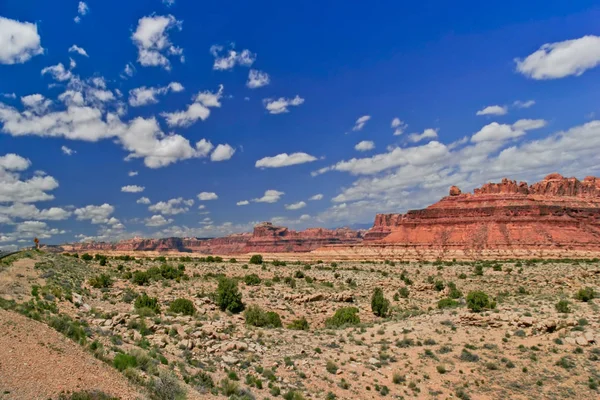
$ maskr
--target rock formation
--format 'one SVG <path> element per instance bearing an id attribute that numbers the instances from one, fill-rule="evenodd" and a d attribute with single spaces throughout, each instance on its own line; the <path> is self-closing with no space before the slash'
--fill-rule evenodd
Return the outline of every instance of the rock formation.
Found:
<path id="1" fill-rule="evenodd" d="M 505 250 L 516 255 L 523 252 L 547 250 L 556 254 L 565 251 L 600 252 L 600 178 L 586 177 L 582 182 L 575 178 L 565 178 L 558 174 L 550 174 L 540 182 L 532 184 L 505 179 L 498 183 L 488 183 L 470 193 L 463 194 L 457 187 L 452 187 L 448 196 L 423 210 L 410 211 L 405 214 L 380 214 L 376 216 L 374 226 L 366 233 L 364 245 L 386 245 L 403 246 L 417 250 L 436 250 L 441 257 L 448 252 L 461 252 L 475 256 L 479 252 Z"/>

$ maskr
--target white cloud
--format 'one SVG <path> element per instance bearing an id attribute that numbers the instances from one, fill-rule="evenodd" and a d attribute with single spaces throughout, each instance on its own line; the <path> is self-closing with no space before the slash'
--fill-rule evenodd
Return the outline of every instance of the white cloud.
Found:
<path id="1" fill-rule="evenodd" d="M 121 188 L 121 192 L 130 193 L 139 193 L 144 191 L 145 189 L 146 188 L 141 186 L 135 185 L 126 185 L 128 186 L 124 186 Z"/>
<path id="2" fill-rule="evenodd" d="M 41 73 L 42 75 L 49 74 L 57 81 L 62 82 L 69 80 L 74 77 L 71 71 L 67 70 L 61 62 L 59 64 L 42 69 Z"/>
<path id="3" fill-rule="evenodd" d="M 288 107 L 293 106 L 298 106 L 304 103 L 304 99 L 297 95 L 291 99 L 282 97 L 278 99 L 264 99 L 263 103 L 265 107 L 270 114 L 278 114 L 290 112 L 289 111 Z"/>
<path id="4" fill-rule="evenodd" d="M 59 184 L 53 177 L 45 175 L 39 174 L 27 180 L 21 180 L 19 172 L 27 170 L 32 163 L 28 160 L 15 154 L 8 154 L 0 157 L 0 203 L 12 202 L 21 203 L 31 203 L 51 200 L 55 197 L 47 193 L 57 188 Z"/>
<path id="5" fill-rule="evenodd" d="M 218 199 L 218 195 L 216 193 L 212 192 L 202 192 L 197 195 L 197 196 L 200 201 L 205 201 L 216 200 Z"/>
<path id="6" fill-rule="evenodd" d="M 312 162 L 317 160 L 317 158 L 313 156 L 306 153 L 300 152 L 290 154 L 284 153 L 271 157 L 265 157 L 255 162 L 255 168 L 277 168 L 295 165 Z"/>
<path id="7" fill-rule="evenodd" d="M 238 53 L 235 49 L 224 50 L 223 46 L 217 45 L 212 45 L 209 52 L 215 57 L 213 68 L 215 70 L 229 70 L 233 68 L 237 65 L 249 67 L 253 64 L 256 59 L 256 54 L 251 53 L 249 50 L 245 49 Z"/>
<path id="8" fill-rule="evenodd" d="M 520 108 L 529 108 L 534 105 L 535 105 L 536 102 L 534 100 L 522 101 L 518 100 L 513 103 L 514 108 L 515 107 Z"/>
<path id="9" fill-rule="evenodd" d="M 38 33 L 36 24 L 9 19 L 0 16 L 0 64 L 21 64 L 26 62 L 36 55 L 42 54 L 44 50 L 41 46 L 41 39 Z"/>
<path id="10" fill-rule="evenodd" d="M 130 63 L 129 63 L 125 65 L 125 66 L 122 74 L 120 75 L 122 79 L 127 79 L 131 77 L 135 74 L 136 70 L 134 65 Z"/>
<path id="11" fill-rule="evenodd" d="M 89 56 L 86 51 L 86 50 L 76 45 L 72 45 L 68 50 L 71 54 L 72 52 L 77 53 L 82 56 L 89 57 Z"/>
<path id="12" fill-rule="evenodd" d="M 39 94 L 34 94 L 22 97 L 21 96 L 21 101 L 26 108 L 37 115 L 44 113 L 51 105 L 53 101 L 46 99 L 43 95 Z"/>
<path id="13" fill-rule="evenodd" d="M 312 201 L 317 201 L 322 200 L 324 196 L 321 194 L 317 194 L 313 196 L 308 199 Z"/>
<path id="14" fill-rule="evenodd" d="M 249 205 L 249 201 L 245 200 L 241 201 L 239 201 L 235 204 L 238 206 L 242 206 Z"/>
<path id="15" fill-rule="evenodd" d="M 88 6 L 85 2 L 81 1 L 80 1 L 78 5 L 78 14 L 83 15 L 87 15 L 89 11 L 89 7 Z"/>
<path id="16" fill-rule="evenodd" d="M 136 31 L 132 34 L 132 39 L 138 50 L 138 62 L 143 66 L 160 66 L 167 70 L 171 70 L 171 65 L 167 56 L 180 56 L 180 59 L 183 63 L 183 50 L 173 45 L 170 40 L 168 34 L 173 28 L 180 30 L 182 29 L 182 22 L 175 19 L 172 15 L 164 16 L 153 15 L 145 17 L 139 19 Z"/>
<path id="17" fill-rule="evenodd" d="M 142 204 L 146 205 L 151 203 L 150 199 L 146 197 L 141 197 L 135 202 L 138 204 Z"/>
<path id="18" fill-rule="evenodd" d="M 274 203 L 278 201 L 282 195 L 286 193 L 275 190 L 266 190 L 263 196 L 264 197 L 253 199 L 254 203 L 255 202 Z"/>
<path id="19" fill-rule="evenodd" d="M 167 225 L 173 222 L 173 219 L 166 219 L 161 215 L 154 215 L 151 217 L 146 219 L 144 224 L 148 227 L 157 227 Z"/>
<path id="20" fill-rule="evenodd" d="M 175 0 L 162 0 L 163 4 L 164 4 L 168 7 L 170 7 L 175 4 Z"/>
<path id="21" fill-rule="evenodd" d="M 128 174 L 129 177 L 133 177 L 138 175 L 139 173 L 136 171 L 129 171 Z"/>
<path id="22" fill-rule="evenodd" d="M 9 206 L 0 206 L 0 217 L 5 216 L 9 218 L 29 219 L 36 220 L 64 220 L 71 216 L 71 212 L 59 207 L 54 207 L 47 209 L 40 210 L 35 206 L 31 204 L 25 204 L 16 202 Z"/>
<path id="23" fill-rule="evenodd" d="M 148 208 L 150 212 L 159 213 L 165 215 L 175 215 L 187 212 L 194 203 L 193 199 L 186 200 L 180 197 L 179 198 L 171 199 L 165 202 L 162 201 L 152 205 Z"/>
<path id="24" fill-rule="evenodd" d="M 68 147 L 63 145 L 61 148 L 62 152 L 66 155 L 70 156 L 75 153 L 77 152 L 73 150 Z"/>
<path id="25" fill-rule="evenodd" d="M 494 105 L 492 106 L 488 106 L 481 110 L 476 113 L 476 115 L 480 116 L 485 115 L 498 115 L 496 116 L 508 114 L 507 113 L 507 107 L 505 106 Z"/>
<path id="26" fill-rule="evenodd" d="M 543 127 L 546 125 L 546 121 L 542 120 L 532 120 L 524 119 L 516 122 L 512 125 L 503 124 L 499 124 L 495 122 L 489 124 L 485 126 L 471 137 L 471 141 L 475 143 L 494 141 L 503 141 L 520 137 L 526 134 L 528 130 L 538 129 Z"/>
<path id="27" fill-rule="evenodd" d="M 422 134 L 414 133 L 409 136 L 409 140 L 413 142 L 417 142 L 421 141 L 425 139 L 434 139 L 438 137 L 437 131 L 438 130 L 429 128 L 430 129 L 425 129 L 423 133 Z"/>
<path id="28" fill-rule="evenodd" d="M 212 153 L 211 156 L 211 161 L 217 162 L 219 161 L 223 161 L 231 159 L 234 154 L 236 150 L 228 144 L 219 144 Z"/>
<path id="29" fill-rule="evenodd" d="M 118 223 L 118 220 L 109 218 L 113 214 L 114 210 L 113 206 L 106 203 L 99 206 L 93 205 L 89 205 L 85 207 L 76 209 L 73 213 L 77 216 L 77 220 L 90 220 L 92 224 L 113 224 Z"/>
<path id="30" fill-rule="evenodd" d="M 296 203 L 285 205 L 285 208 L 288 210 L 297 210 L 306 207 L 307 204 L 303 201 L 301 201 Z"/>
<path id="31" fill-rule="evenodd" d="M 362 130 L 365 125 L 371 118 L 371 116 L 367 115 L 366 115 L 359 117 L 356 121 L 354 127 L 351 129 L 354 131 L 358 131 Z"/>
<path id="32" fill-rule="evenodd" d="M 391 127 L 394 128 L 394 135 L 397 136 L 402 135 L 408 126 L 408 125 L 397 117 L 393 119 L 391 123 Z"/>
<path id="33" fill-rule="evenodd" d="M 517 71 L 529 78 L 539 80 L 563 78 L 569 76 L 580 76 L 587 70 L 596 67 L 600 62 L 600 37 L 591 35 L 580 37 L 582 38 L 559 42 L 544 44 L 540 49 L 523 59 L 515 59 L 517 66 Z"/>
<path id="34" fill-rule="evenodd" d="M 23 171 L 27 169 L 31 166 L 31 162 L 29 160 L 22 157 L 14 153 L 10 153 L 0 157 L 0 168 L 9 171 Z"/>
<path id="35" fill-rule="evenodd" d="M 195 102 L 188 106 L 188 110 L 170 113 L 165 112 L 160 115 L 166 118 L 167 124 L 171 127 L 187 127 L 199 120 L 205 121 L 209 116 L 211 107 L 219 108 L 221 106 L 220 99 L 222 98 L 224 88 L 221 84 L 217 92 L 206 91 L 198 93 L 195 97 Z"/>
<path id="36" fill-rule="evenodd" d="M 184 90 L 184 88 L 180 83 L 176 82 L 172 82 L 168 85 L 163 87 L 146 87 L 144 86 L 130 90 L 129 93 L 129 104 L 133 107 L 137 107 L 150 104 L 154 104 L 158 103 L 157 96 L 166 94 L 170 91 L 175 92 L 180 92 Z"/>
<path id="37" fill-rule="evenodd" d="M 270 82 L 270 77 L 267 73 L 257 70 L 251 69 L 249 72 L 248 80 L 246 84 L 247 87 L 253 89 L 262 87 L 268 85 Z"/>
<path id="38" fill-rule="evenodd" d="M 375 148 L 374 142 L 372 141 L 362 141 L 355 145 L 355 150 L 360 151 L 367 151 L 371 150 Z"/>
<path id="39" fill-rule="evenodd" d="M 17 97 L 15 93 L 4 93 L 3 92 L 2 97 L 12 99 L 16 99 Z"/>

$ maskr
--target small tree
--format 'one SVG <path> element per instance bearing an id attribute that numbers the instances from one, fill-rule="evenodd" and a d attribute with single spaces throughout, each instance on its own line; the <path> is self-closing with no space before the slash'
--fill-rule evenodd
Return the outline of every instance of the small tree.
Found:
<path id="1" fill-rule="evenodd" d="M 250 264 L 254 264 L 258 265 L 263 264 L 263 259 L 262 255 L 260 255 L 256 254 L 251 257 L 249 262 Z"/>
<path id="2" fill-rule="evenodd" d="M 193 302 L 187 299 L 182 298 L 178 298 L 170 304 L 169 309 L 171 312 L 178 313 L 185 315 L 194 315 L 195 309 Z"/>
<path id="3" fill-rule="evenodd" d="M 85 261 L 89 261 L 93 259 L 93 256 L 89 255 L 91 254 L 85 253 L 81 256 L 81 259 Z"/>
<path id="4" fill-rule="evenodd" d="M 242 300 L 242 296 L 238 289 L 237 282 L 232 279 L 222 277 L 219 281 L 217 292 L 217 303 L 222 311 L 229 311 L 233 313 L 237 313 L 242 311 L 244 307 Z"/>
<path id="5" fill-rule="evenodd" d="M 371 307 L 374 314 L 380 317 L 384 317 L 388 314 L 389 306 L 390 302 L 384 296 L 383 292 L 381 288 L 376 288 L 372 296 L 371 303 Z"/>
<path id="6" fill-rule="evenodd" d="M 468 293 L 467 298 L 467 305 L 469 309 L 475 312 L 479 312 L 486 308 L 490 308 L 491 304 L 488 296 L 485 292 L 481 291 L 473 291 Z"/>
<path id="7" fill-rule="evenodd" d="M 147 308 L 151 310 L 156 313 L 160 313 L 160 306 L 157 298 L 153 298 L 149 297 L 146 293 L 142 293 L 135 301 L 134 305 L 135 309 Z"/>

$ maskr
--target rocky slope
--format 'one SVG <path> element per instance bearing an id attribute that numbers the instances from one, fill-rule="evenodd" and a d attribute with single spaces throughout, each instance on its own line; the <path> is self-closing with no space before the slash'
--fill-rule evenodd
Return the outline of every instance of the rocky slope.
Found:
<path id="1" fill-rule="evenodd" d="M 405 214 L 380 214 L 376 216 L 374 226 L 365 236 L 364 246 L 379 245 L 391 245 L 423 250 L 436 249 L 441 256 L 447 252 L 461 251 L 467 254 L 496 250 L 520 251 L 529 250 L 600 252 L 600 178 L 586 177 L 582 182 L 575 178 L 565 178 L 558 174 L 550 174 L 542 181 L 532 184 L 504 179 L 499 183 L 488 183 L 471 193 L 462 193 L 458 187 L 451 187 L 449 196 L 422 210 L 409 211 Z"/>

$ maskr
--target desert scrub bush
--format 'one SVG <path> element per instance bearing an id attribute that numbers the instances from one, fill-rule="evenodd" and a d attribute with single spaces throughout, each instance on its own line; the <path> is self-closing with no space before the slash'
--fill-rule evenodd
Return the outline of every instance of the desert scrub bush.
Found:
<path id="1" fill-rule="evenodd" d="M 149 309 L 153 312 L 159 314 L 160 312 L 160 306 L 157 298 L 153 298 L 149 297 L 146 293 L 143 293 L 137 297 L 134 303 L 134 308 L 137 310 L 145 309 Z"/>
<path id="2" fill-rule="evenodd" d="M 216 296 L 216 300 L 217 304 L 222 311 L 229 311 L 233 313 L 238 313 L 244 310 L 244 306 L 242 299 L 242 295 L 238 289 L 237 283 L 235 280 L 224 277 L 219 279 L 219 281 Z"/>
<path id="3" fill-rule="evenodd" d="M 466 300 L 468 308 L 474 312 L 479 312 L 483 310 L 488 308 L 492 308 L 492 303 L 486 293 L 482 291 L 472 291 L 468 293 Z"/>
<path id="4" fill-rule="evenodd" d="M 376 288 L 372 296 L 371 301 L 371 308 L 373 312 L 376 316 L 383 317 L 387 315 L 389 308 L 390 302 L 384 296 L 383 292 L 381 288 Z"/>
<path id="5" fill-rule="evenodd" d="M 575 298 L 576 299 L 583 302 L 588 302 L 596 297 L 596 294 L 592 287 L 587 287 L 581 289 L 576 293 Z"/>
<path id="6" fill-rule="evenodd" d="M 442 291 L 445 287 L 445 286 L 444 282 L 440 280 L 436 280 L 434 283 L 434 289 L 437 291 Z"/>
<path id="7" fill-rule="evenodd" d="M 259 285 L 261 282 L 261 278 L 256 274 L 249 274 L 244 277 L 244 282 L 246 285 L 253 286 Z"/>
<path id="8" fill-rule="evenodd" d="M 457 299 L 463 296 L 462 292 L 457 288 L 455 283 L 453 282 L 449 282 L 447 285 L 449 289 L 448 297 L 449 297 L 452 299 Z"/>
<path id="9" fill-rule="evenodd" d="M 284 283 L 288 285 L 291 289 L 296 288 L 296 282 L 294 278 L 290 276 L 291 277 L 285 277 L 284 279 Z"/>
<path id="10" fill-rule="evenodd" d="M 470 362 L 475 362 L 479 361 L 479 357 L 477 354 L 469 352 L 468 350 L 464 349 L 463 349 L 460 356 L 460 360 Z"/>
<path id="11" fill-rule="evenodd" d="M 360 319 L 358 315 L 359 310 L 355 307 L 344 307 L 337 310 L 333 317 L 330 318 L 325 321 L 326 327 L 331 328 L 336 328 L 341 327 L 345 325 L 356 325 L 360 323 Z"/>
<path id="12" fill-rule="evenodd" d="M 203 371 L 201 371 L 196 374 L 192 376 L 188 376 L 184 377 L 184 381 L 202 394 L 203 394 L 211 390 L 215 387 L 214 382 L 210 374 Z"/>
<path id="13" fill-rule="evenodd" d="M 132 282 L 140 286 L 148 285 L 150 282 L 150 277 L 148 273 L 144 271 L 134 271 L 132 275 Z"/>
<path id="14" fill-rule="evenodd" d="M 193 302 L 187 299 L 182 298 L 178 298 L 171 303 L 169 307 L 169 310 L 174 313 L 192 316 L 195 314 L 195 308 Z"/>
<path id="15" fill-rule="evenodd" d="M 326 369 L 329 373 L 334 374 L 338 371 L 338 367 L 336 363 L 331 360 L 328 360 L 326 363 Z"/>
<path id="16" fill-rule="evenodd" d="M 89 279 L 88 283 L 94 288 L 100 289 L 103 288 L 108 288 L 112 286 L 113 282 L 110 276 L 106 274 L 100 274 Z"/>
<path id="17" fill-rule="evenodd" d="M 282 323 L 279 315 L 275 312 L 270 311 L 268 312 L 263 311 L 259 306 L 255 305 L 250 305 L 244 313 L 245 321 L 247 325 L 258 327 L 262 327 L 277 328 L 282 327 Z"/>
<path id="18" fill-rule="evenodd" d="M 51 317 L 49 321 L 49 326 L 71 339 L 81 344 L 85 343 L 87 336 L 83 325 L 79 321 L 74 321 L 69 317 L 65 315 Z"/>
<path id="19" fill-rule="evenodd" d="M 85 253 L 79 258 L 85 261 L 89 261 L 93 260 L 93 256 L 89 255 L 91 254 Z"/>
<path id="20" fill-rule="evenodd" d="M 459 303 L 451 298 L 443 298 L 438 301 L 437 305 L 438 309 L 442 309 L 449 308 L 458 307 Z"/>
<path id="21" fill-rule="evenodd" d="M 555 307 L 558 312 L 561 313 L 570 313 L 571 311 L 570 306 L 570 302 L 567 302 L 569 301 L 563 299 L 556 303 Z"/>
<path id="22" fill-rule="evenodd" d="M 282 396 L 284 400 L 305 400 L 304 396 L 299 392 L 298 391 L 290 390 Z"/>
<path id="23" fill-rule="evenodd" d="M 180 384 L 178 380 L 173 373 L 160 371 L 159 376 L 153 379 L 150 388 L 152 398 L 158 400 L 185 400 L 185 391 Z"/>
<path id="24" fill-rule="evenodd" d="M 128 368 L 137 368 L 137 360 L 135 356 L 123 353 L 117 353 L 113 360 L 113 366 L 118 370 L 122 372 Z"/>
<path id="25" fill-rule="evenodd" d="M 253 264 L 258 265 L 263 264 L 263 259 L 262 255 L 254 254 L 256 255 L 252 255 L 249 261 L 250 264 Z"/>
<path id="26" fill-rule="evenodd" d="M 410 293 L 408 288 L 405 286 L 401 288 L 400 288 L 398 292 L 399 296 L 403 298 L 408 298 Z"/>
<path id="27" fill-rule="evenodd" d="M 292 321 L 287 327 L 288 329 L 297 330 L 305 330 L 303 331 L 309 330 L 309 324 L 305 317 Z"/>
<path id="28" fill-rule="evenodd" d="M 91 391 L 80 391 L 71 393 L 69 392 L 64 392 L 59 394 L 58 400 L 120 400 L 116 397 L 113 397 L 105 393 L 100 391 L 93 390 Z"/>

